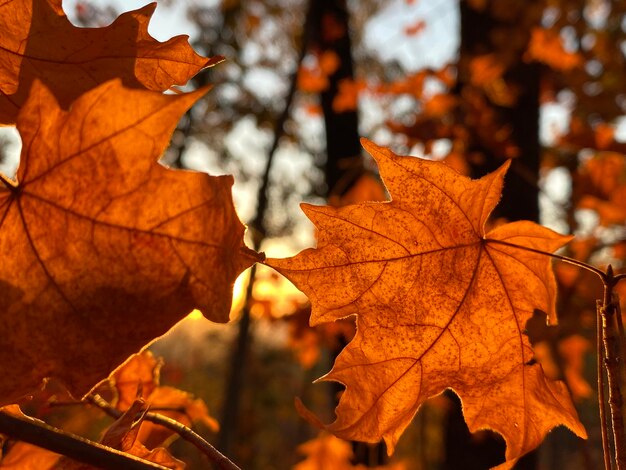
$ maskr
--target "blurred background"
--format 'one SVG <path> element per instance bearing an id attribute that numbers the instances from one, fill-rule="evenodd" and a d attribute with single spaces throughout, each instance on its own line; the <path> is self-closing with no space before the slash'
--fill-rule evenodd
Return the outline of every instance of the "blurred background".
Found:
<path id="1" fill-rule="evenodd" d="M 163 158 L 163 164 L 235 176 L 234 196 L 240 217 L 248 226 L 248 244 L 272 257 L 286 257 L 315 244 L 314 231 L 298 207 L 301 202 L 338 205 L 389 199 L 370 158 L 358 143 L 362 135 L 401 154 L 445 161 L 459 172 L 477 178 L 514 159 L 494 221 L 535 220 L 564 234 L 577 235 L 564 254 L 601 267 L 622 268 L 626 257 L 626 2 L 605 0 L 161 0 L 149 30 L 159 40 L 186 33 L 197 52 L 206 56 L 223 55 L 226 61 L 197 75 L 185 89 L 213 83 L 213 90 L 183 117 Z M 504 441 L 487 431 L 470 435 L 463 421 L 458 400 L 450 391 L 424 404 L 400 441 L 395 455 L 388 460 L 384 447 L 344 442 L 323 436 L 296 413 L 293 398 L 298 397 L 325 422 L 332 422 L 340 385 L 311 382 L 325 373 L 354 333 L 353 320 L 310 328 L 308 300 L 286 280 L 261 265 L 238 279 L 229 325 L 211 324 L 196 311 L 150 347 L 156 356 L 164 357 L 160 383 L 190 391 L 205 401 L 220 430 L 200 425 L 199 431 L 243 468 L 254 470 L 304 468 L 334 469 L 376 467 L 419 469 L 485 469 L 504 461 Z M 602 464 L 596 388 L 595 299 L 601 297 L 601 286 L 589 273 L 557 263 L 559 326 L 547 327 L 540 313 L 527 326 L 537 357 L 548 375 L 566 382 L 590 437 L 586 443 L 560 427 L 515 467 L 521 469 L 598 469 Z M 121 12 L 143 6 L 142 1 L 63 0 L 65 11 L 74 24 L 88 28 L 107 25 Z M 1 150 L 5 168 L 16 165 L 19 143 L 17 136 L 3 129 Z M 192 469 L 207 467 L 195 450 L 179 440 L 169 448 Z"/>

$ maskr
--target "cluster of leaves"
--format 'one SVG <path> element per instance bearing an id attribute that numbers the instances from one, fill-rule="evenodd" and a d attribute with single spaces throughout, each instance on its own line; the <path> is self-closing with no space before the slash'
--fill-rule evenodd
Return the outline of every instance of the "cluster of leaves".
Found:
<path id="1" fill-rule="evenodd" d="M 47 377 L 60 380 L 74 396 L 83 396 L 135 352 L 164 333 L 196 307 L 214 322 L 228 322 L 233 283 L 238 274 L 260 257 L 243 245 L 244 228 L 235 212 L 231 195 L 232 177 L 212 177 L 205 174 L 169 170 L 158 162 L 180 117 L 208 88 L 185 94 L 162 94 L 175 85 L 183 85 L 197 72 L 218 62 L 222 58 L 206 59 L 194 53 L 183 36 L 161 44 L 148 35 L 147 26 L 155 4 L 122 15 L 107 28 L 84 29 L 73 27 L 64 14 L 59 0 L 25 0 L 0 4 L 1 53 L 0 123 L 18 128 L 24 146 L 17 175 L 3 175 L 0 191 L 0 247 L 4 261 L 0 269 L 1 319 L 4 330 L 13 332 L 4 338 L 0 354 L 0 370 L 5 379 L 0 387 L 0 405 L 8 405 L 34 392 Z M 137 411 L 144 407 L 142 399 L 128 405 L 119 422 L 123 432 L 104 438 L 108 444 L 139 455 L 148 456 L 131 432 Z M 145 390 L 147 400 L 161 400 L 178 407 L 176 396 Z M 204 412 L 191 402 L 184 408 L 196 408 L 195 416 Z"/>
<path id="2" fill-rule="evenodd" d="M 102 432 L 100 443 L 170 468 L 181 469 L 185 466 L 183 462 L 173 457 L 165 447 L 178 436 L 173 430 L 144 419 L 148 410 L 158 410 L 162 416 L 170 417 L 185 426 L 202 423 L 204 427 L 215 433 L 219 427 L 217 423 L 210 415 L 203 401 L 195 398 L 190 394 L 174 388 L 160 385 L 159 371 L 162 364 L 147 351 L 133 356 L 106 381 L 97 388 L 98 395 L 90 397 L 113 416 L 120 416 Z M 69 458 L 18 440 L 10 445 L 2 458 L 2 469 L 47 468 L 84 469 L 88 468 Z M 50 415 L 53 410 L 72 405 L 87 404 L 73 400 L 61 384 L 48 383 L 44 389 L 31 398 L 27 408 L 33 408 L 32 403 L 42 404 L 36 412 L 40 416 Z M 81 428 L 88 429 L 98 425 L 97 415 L 92 415 L 79 424 Z M 18 406 L 10 405 L 3 409 L 19 416 L 24 416 Z M 100 395 L 112 398 L 106 401 Z M 87 414 L 82 406 L 83 416 Z"/>

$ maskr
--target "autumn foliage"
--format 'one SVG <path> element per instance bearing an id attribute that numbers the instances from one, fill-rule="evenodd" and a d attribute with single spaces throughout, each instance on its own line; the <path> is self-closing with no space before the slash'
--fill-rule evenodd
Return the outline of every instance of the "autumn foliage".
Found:
<path id="1" fill-rule="evenodd" d="M 103 444 L 175 469 L 183 466 L 162 447 L 174 433 L 138 417 L 153 408 L 174 407 L 164 414 L 187 427 L 198 421 L 215 430 L 218 426 L 204 403 L 185 392 L 159 384 L 159 362 L 143 349 L 196 308 L 212 322 L 228 322 L 234 281 L 243 270 L 265 257 L 244 245 L 244 231 L 231 198 L 232 177 L 165 168 L 159 161 L 181 116 L 209 91 L 208 86 L 186 93 L 174 88 L 223 58 L 201 58 L 181 36 L 160 44 L 146 32 L 155 4 L 124 14 L 106 28 L 74 28 L 65 16 L 59 0 L 19 0 L 0 2 L 0 124 L 17 128 L 24 144 L 17 175 L 0 175 L 0 324 L 4 333 L 0 348 L 0 406 L 14 404 L 35 393 L 48 378 L 60 381 L 77 400 L 108 386 L 115 423 L 102 435 Z M 499 202 L 509 162 L 477 181 L 461 175 L 450 164 L 400 156 L 365 139 L 362 145 L 374 157 L 391 201 L 361 202 L 384 198 L 383 187 L 364 183 L 335 206 L 301 206 L 317 230 L 317 246 L 288 259 L 270 259 L 265 262 L 288 278 L 311 299 L 311 326 L 355 316 L 357 331 L 323 379 L 346 385 L 333 421 L 319 438 L 300 447 L 306 459 L 295 468 L 360 468 L 350 463 L 350 446 L 337 438 L 374 443 L 384 439 L 390 454 L 421 405 L 448 389 L 459 395 L 469 430 L 494 430 L 506 440 L 506 462 L 497 468 L 511 468 L 520 457 L 537 447 L 552 429 L 562 424 L 582 439 L 587 437 L 565 384 L 549 377 L 538 362 L 525 328 L 536 309 L 546 313 L 550 324 L 556 324 L 556 282 L 549 256 L 572 239 L 527 220 L 492 226 L 489 216 Z M 589 188 L 575 201 L 581 208 L 595 209 L 606 226 L 624 221 L 623 187 L 605 176 L 625 170 L 622 157 L 609 153 L 589 162 L 580 176 Z M 503 81 L 504 67 L 493 55 L 474 58 L 470 82 L 503 107 L 513 100 Z M 319 69 L 300 69 L 299 86 L 311 92 L 322 92 L 339 64 L 336 55 L 318 56 Z M 22 458 L 34 459 L 28 465 L 58 465 L 64 457 L 21 443 L 4 456 L 2 467 L 23 468 Z M 553 64 L 558 37 L 535 29 L 528 54 L 534 60 Z M 423 127 L 454 112 L 458 99 L 437 93 L 425 103 Z M 354 109 L 366 83 L 345 80 L 333 105 L 337 113 Z M 380 88 L 379 93 L 417 93 L 427 75 L 418 75 Z M 567 70 L 580 66 L 580 56 L 570 53 L 560 67 Z M 419 21 L 404 31 L 407 36 L 419 35 L 427 25 Z M 516 150 L 502 143 L 504 156 L 517 156 Z M 329 448 L 332 458 L 315 463 Z M 450 130 L 433 129 L 433 139 Z M 308 412 L 302 411 L 313 423 L 322 424 Z M 3 412 L 22 413 L 11 405 Z M 579 355 L 570 361 L 581 368 Z"/>

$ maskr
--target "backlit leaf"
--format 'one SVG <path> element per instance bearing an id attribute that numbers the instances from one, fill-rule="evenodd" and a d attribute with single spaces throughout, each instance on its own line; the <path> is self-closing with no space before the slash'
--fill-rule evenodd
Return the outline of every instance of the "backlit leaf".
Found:
<path id="1" fill-rule="evenodd" d="M 318 230 L 318 246 L 285 260 L 272 259 L 267 262 L 293 281 L 312 301 L 311 325 L 357 315 L 357 334 L 337 359 L 332 371 L 323 378 L 347 385 L 336 410 L 337 420 L 326 428 L 343 439 L 377 442 L 384 437 L 390 451 L 423 402 L 449 388 L 462 399 L 464 416 L 471 432 L 489 428 L 501 434 L 507 443 L 506 462 L 501 468 L 510 468 L 519 457 L 537 446 L 553 427 L 564 424 L 581 437 L 587 437 L 564 384 L 546 379 L 540 365 L 533 363 L 533 351 L 523 328 L 535 309 L 545 310 L 551 322 L 556 323 L 555 304 L 556 287 L 549 256 L 527 250 L 554 251 L 570 239 L 528 221 L 501 225 L 485 234 L 485 222 L 499 200 L 507 165 L 475 182 L 459 174 L 443 163 L 399 156 L 366 140 L 363 144 L 378 162 L 381 175 L 393 199 L 383 203 L 370 202 L 339 208 L 303 205 L 303 209 Z"/>
<path id="2" fill-rule="evenodd" d="M 128 90 L 117 80 L 99 86 L 74 102 L 69 112 L 63 111 L 47 88 L 37 81 L 16 122 L 24 144 L 16 183 L 5 177 L 0 192 L 0 318 L 3 333 L 0 348 L 0 403 L 11 403 L 50 376 L 61 379 L 77 397 L 83 394 L 132 354 L 169 329 L 196 307 L 211 321 L 228 322 L 233 283 L 238 274 L 258 258 L 242 244 L 244 228 L 234 210 L 231 195 L 232 176 L 212 177 L 202 173 L 170 170 L 157 163 L 180 116 L 207 90 L 174 96 L 142 90 Z"/>
<path id="3" fill-rule="evenodd" d="M 72 25 L 63 12 L 60 0 L 13 0 L 0 2 L 0 107 L 0 124 L 14 124 L 19 108 L 24 104 L 34 79 L 44 81 L 64 110 L 78 96 L 104 82 L 119 77 L 127 87 L 164 91 L 174 85 L 183 85 L 201 69 L 219 62 L 221 58 L 207 59 L 196 54 L 189 45 L 186 36 L 176 36 L 163 44 L 148 35 L 147 27 L 157 3 L 152 3 L 138 10 L 121 15 L 113 24 L 104 28 L 79 28 Z"/>

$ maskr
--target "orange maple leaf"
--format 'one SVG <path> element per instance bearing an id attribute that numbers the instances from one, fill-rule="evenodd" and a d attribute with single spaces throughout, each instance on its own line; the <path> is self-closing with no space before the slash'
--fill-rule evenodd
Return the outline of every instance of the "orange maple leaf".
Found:
<path id="1" fill-rule="evenodd" d="M 174 85 L 183 85 L 200 70 L 221 61 L 221 56 L 209 59 L 200 56 L 191 49 L 185 36 L 176 36 L 163 44 L 151 37 L 147 31 L 149 20 L 155 9 L 155 2 L 138 10 L 121 15 L 114 23 L 104 28 L 79 28 L 72 25 L 63 12 L 60 0 L 14 0 L 0 2 L 0 96 L 0 125 L 13 124 L 20 108 L 27 98 L 31 86 L 35 78 L 43 81 L 53 93 L 62 108 L 66 109 L 72 101 L 85 92 L 108 80 L 120 77 L 127 87 L 164 91 Z"/>
<path id="2" fill-rule="evenodd" d="M 622 224 L 626 221 L 626 156 L 616 152 L 599 152 L 581 166 L 576 180 L 577 208 L 596 210 L 600 219 L 600 224 L 606 226 Z"/>
<path id="3" fill-rule="evenodd" d="M 16 123 L 23 139 L 23 150 L 16 182 L 4 176 L 0 180 L 0 321 L 4 330 L 0 350 L 0 404 L 12 402 L 39 384 L 44 377 L 58 377 L 74 395 L 81 396 L 133 353 L 168 330 L 194 308 L 199 308 L 211 321 L 228 322 L 233 283 L 240 272 L 259 258 L 242 244 L 244 229 L 235 212 L 231 194 L 232 176 L 212 177 L 202 173 L 170 170 L 157 163 L 179 118 L 207 89 L 177 96 L 126 88 L 117 79 L 99 86 L 74 102 L 69 113 L 62 110 L 47 87 L 36 81 Z"/>
<path id="4" fill-rule="evenodd" d="M 322 379 L 341 382 L 347 387 L 336 410 L 337 420 L 326 428 L 343 439 L 376 442 L 384 438 L 390 451 L 423 402 L 447 389 L 453 389 L 462 400 L 465 419 L 471 431 L 490 428 L 503 436 L 507 444 L 505 468 L 510 468 L 518 458 L 535 447 L 552 428 L 563 423 L 582 438 L 586 436 L 564 384 L 546 379 L 540 365 L 533 362 L 533 351 L 523 328 L 535 309 L 545 310 L 551 322 L 556 323 L 555 304 L 556 286 L 549 257 L 531 250 L 552 252 L 570 239 L 528 221 L 506 224 L 485 233 L 485 221 L 499 200 L 507 165 L 475 182 L 460 175 L 443 163 L 399 156 L 364 139 L 363 145 L 375 158 L 393 201 L 356 204 L 342 208 L 303 206 L 305 212 L 318 229 L 318 247 L 301 252 L 293 258 L 268 260 L 268 264 L 292 280 L 312 301 L 311 325 L 357 315 L 357 334 L 337 358 L 333 370 Z"/>

